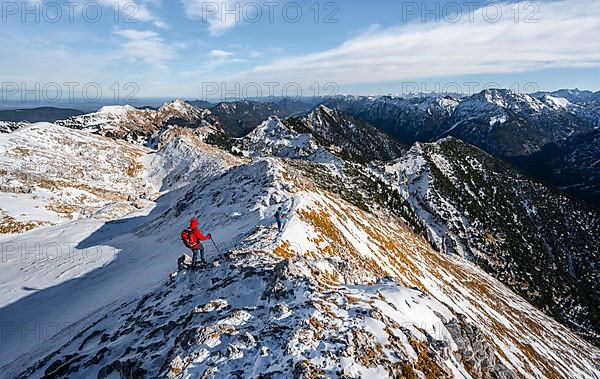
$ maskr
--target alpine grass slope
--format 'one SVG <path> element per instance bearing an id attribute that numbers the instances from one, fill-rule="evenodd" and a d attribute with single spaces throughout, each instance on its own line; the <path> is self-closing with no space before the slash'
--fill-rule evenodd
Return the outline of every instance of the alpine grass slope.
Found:
<path id="1" fill-rule="evenodd" d="M 597 344 L 599 335 L 600 293 L 597 268 L 600 262 L 600 215 L 597 210 L 586 207 L 520 173 L 509 165 L 472 146 L 453 138 L 447 138 L 434 144 L 417 144 L 399 160 L 384 164 L 372 164 L 370 172 L 364 166 L 329 155 L 329 161 L 323 159 L 326 155 L 320 153 L 318 162 L 314 159 L 318 145 L 311 134 L 297 134 L 275 118 L 245 137 L 245 147 L 257 153 L 297 158 L 322 164 L 292 163 L 297 168 L 310 173 L 324 189 L 340 194 L 345 200 L 367 211 L 370 205 L 399 215 L 412 226 L 414 231 L 426 237 L 435 248 L 446 254 L 456 253 L 476 263 L 545 312 Z M 344 138 L 336 138 L 341 142 L 328 150 L 344 157 Z M 357 142 L 352 146 L 367 153 L 372 150 L 368 139 L 364 146 Z M 301 137 L 312 146 L 291 143 Z M 338 174 L 333 180 L 323 165 Z M 293 127 L 298 120 L 284 121 Z M 273 144 L 286 147 L 273 150 Z"/>

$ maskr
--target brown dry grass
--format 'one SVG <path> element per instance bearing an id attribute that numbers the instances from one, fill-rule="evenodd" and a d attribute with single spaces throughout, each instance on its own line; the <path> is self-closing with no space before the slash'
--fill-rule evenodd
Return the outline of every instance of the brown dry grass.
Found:
<path id="1" fill-rule="evenodd" d="M 37 221 L 33 221 L 21 222 L 10 216 L 4 215 L 0 220 L 0 234 L 12 234 L 23 233 L 32 230 L 37 227 L 51 224 L 47 222 Z"/>
<path id="2" fill-rule="evenodd" d="M 274 249 L 273 254 L 278 257 L 280 257 L 285 259 L 289 259 L 297 255 L 297 253 L 292 250 L 290 244 L 290 242 L 286 240 L 287 241 L 283 241 Z"/>
<path id="3" fill-rule="evenodd" d="M 427 343 L 415 339 L 409 336 L 409 342 L 418 355 L 418 359 L 415 368 L 423 373 L 427 379 L 450 378 L 437 363 L 429 355 Z"/>

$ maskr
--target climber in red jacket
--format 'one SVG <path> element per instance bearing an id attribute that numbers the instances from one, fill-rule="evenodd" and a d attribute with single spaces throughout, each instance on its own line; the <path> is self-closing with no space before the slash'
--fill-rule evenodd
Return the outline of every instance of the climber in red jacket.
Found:
<path id="1" fill-rule="evenodd" d="M 190 223 L 190 227 L 186 229 L 182 232 L 181 237 L 185 245 L 192 250 L 193 254 L 192 263 L 192 269 L 197 267 L 198 252 L 200 252 L 202 266 L 206 264 L 205 255 L 205 251 L 204 247 L 201 242 L 210 240 L 212 237 L 210 233 L 206 236 L 202 234 L 198 227 L 198 221 L 196 218 L 192 218 Z"/>

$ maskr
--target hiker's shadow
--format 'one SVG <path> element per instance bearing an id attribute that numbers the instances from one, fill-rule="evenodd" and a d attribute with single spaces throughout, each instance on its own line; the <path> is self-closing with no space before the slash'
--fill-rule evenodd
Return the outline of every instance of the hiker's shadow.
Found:
<path id="1" fill-rule="evenodd" d="M 148 214 L 140 216 L 129 217 L 121 219 L 108 221 L 86 238 L 79 243 L 76 247 L 78 249 L 88 249 L 100 245 L 111 245 L 111 241 L 115 241 L 120 237 L 134 232 L 145 224 L 158 217 L 168 209 L 168 199 L 173 194 L 167 194 L 159 197 L 156 201 L 156 205 Z"/>

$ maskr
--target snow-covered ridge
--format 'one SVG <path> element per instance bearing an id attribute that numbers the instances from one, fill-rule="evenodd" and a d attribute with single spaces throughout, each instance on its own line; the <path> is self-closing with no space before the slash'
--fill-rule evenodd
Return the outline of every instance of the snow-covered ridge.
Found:
<path id="1" fill-rule="evenodd" d="M 248 135 L 241 139 L 242 148 L 249 154 L 255 154 L 270 155 L 282 157 L 297 158 L 306 157 L 316 152 L 319 147 L 313 137 L 309 134 L 303 134 L 295 132 L 286 125 L 277 117 L 271 117 L 260 125 Z"/>
<path id="2" fill-rule="evenodd" d="M 28 125 L 31 123 L 27 122 L 18 122 L 4 121 L 0 121 L 0 134 L 3 133 L 10 133 L 13 131 Z"/>
<path id="3" fill-rule="evenodd" d="M 195 128 L 212 126 L 217 123 L 209 110 L 195 107 L 180 99 L 163 104 L 159 109 L 139 109 L 128 105 L 122 106 L 105 106 L 97 112 L 74 117 L 55 122 L 59 125 L 77 129 L 81 129 L 105 136 L 127 140 L 133 142 L 150 144 L 159 137 L 162 130 L 171 126 L 189 126 Z"/>
<path id="4" fill-rule="evenodd" d="M 564 98 L 555 97 L 550 95 L 543 96 L 547 103 L 554 105 L 555 108 L 561 108 L 566 110 L 574 105 L 566 99 Z"/>
<path id="5" fill-rule="evenodd" d="M 9 134 L 0 134 L 1 190 L 0 195 L 3 213 L 23 222 L 33 221 L 51 224 L 71 219 L 78 219 L 92 216 L 111 218 L 122 216 L 143 205 L 144 201 L 153 197 L 157 190 L 144 184 L 142 157 L 149 151 L 120 141 L 114 141 L 83 132 L 45 123 L 37 123 L 19 129 Z"/>
<path id="6" fill-rule="evenodd" d="M 162 193 L 159 198 L 157 193 L 148 200 L 131 197 L 132 201 L 139 202 L 141 210 L 111 202 L 109 207 L 122 213 L 112 213 L 108 221 L 96 213 L 91 217 L 71 221 L 63 219 L 57 220 L 55 226 L 39 227 L 25 234 L 0 236 L 1 246 L 15 246 L 10 254 L 3 255 L 0 289 L 0 314 L 4 323 L 16 322 L 20 325 L 47 325 L 50 321 L 65 327 L 101 307 L 123 297 L 134 298 L 168 275 L 178 256 L 163 253 L 180 246 L 179 231 L 189 222 L 190 214 L 186 215 L 182 225 L 171 222 L 148 238 L 136 237 L 135 229 L 171 208 L 192 188 L 202 188 L 231 167 L 240 164 L 240 159 L 206 145 L 194 134 L 184 130 L 179 136 L 175 136 L 157 153 L 124 142 L 116 141 L 85 132 L 47 125 L 51 133 L 72 135 L 86 142 L 78 144 L 81 149 L 94 147 L 94 143 L 105 143 L 116 160 L 122 159 L 113 146 L 126 146 L 141 153 L 139 158 L 140 170 L 132 180 L 133 185 L 137 179 L 142 184 Z M 20 338 L 18 333 L 6 337 L 2 342 L 3 357 L 0 366 L 28 351 L 40 342 L 39 338 Z M 107 176 L 109 188 L 117 188 L 120 178 Z M 111 157 L 107 158 L 93 149 L 89 154 L 96 154 L 98 159 L 106 159 L 106 164 L 112 163 Z M 211 224 L 216 234 L 230 235 L 217 229 L 218 220 L 212 220 Z M 26 195 L 16 194 L 14 202 L 23 205 Z M 99 186 L 98 177 L 88 177 L 89 186 Z M 43 297 L 42 293 L 55 291 L 63 295 Z M 95 164 L 97 169 L 105 167 L 93 160 L 85 164 Z M 45 311 L 29 312 L 31 306 Z M 124 188 L 120 195 L 129 200 Z M 115 175 L 121 174 L 121 168 L 117 166 Z M 217 184 L 215 192 L 223 188 Z M 40 199 L 41 206 L 48 203 Z M 97 172 L 89 169 L 88 175 Z M 35 154 L 43 157 L 43 151 Z M 197 206 L 193 212 L 202 210 Z M 48 215 L 44 209 L 40 214 Z"/>
<path id="7" fill-rule="evenodd" d="M 209 257 L 220 261 L 199 273 L 181 271 L 165 284 L 160 282 L 88 315 L 70 330 L 66 330 L 3 369 L 12 376 L 37 376 L 59 373 L 72 377 L 104 376 L 195 377 L 205 375 L 226 378 L 234 374 L 249 378 L 260 374 L 283 378 L 298 375 L 322 375 L 328 377 L 395 377 L 428 372 L 450 377 L 542 377 L 553 371 L 560 377 L 582 376 L 592 378 L 599 372 L 592 362 L 598 351 L 537 310 L 477 268 L 457 258 L 441 256 L 395 219 L 363 212 L 331 194 L 319 191 L 310 178 L 296 175 L 284 162 L 270 158 L 236 166 L 168 195 L 173 206 L 151 215 L 149 222 L 120 238 L 147 240 L 142 246 L 155 252 L 144 265 L 125 273 L 127 278 L 159 263 L 158 257 L 168 255 L 181 225 L 199 211 L 203 225 L 214 225 L 213 233 L 227 252 L 223 258 L 210 248 Z M 281 205 L 287 213 L 285 230 L 279 236 L 271 222 L 272 212 Z"/>

